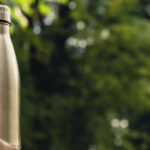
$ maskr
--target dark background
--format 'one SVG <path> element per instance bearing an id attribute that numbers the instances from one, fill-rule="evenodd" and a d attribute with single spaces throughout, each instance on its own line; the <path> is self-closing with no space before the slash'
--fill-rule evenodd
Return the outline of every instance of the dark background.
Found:
<path id="1" fill-rule="evenodd" d="M 12 10 L 12 18 L 11 35 L 14 45 L 20 69 L 21 81 L 21 122 L 22 150 L 150 150 L 150 0 L 65 0 L 50 1 L 38 0 L 0 0 L 1 4 L 6 4 L 10 6 Z"/>

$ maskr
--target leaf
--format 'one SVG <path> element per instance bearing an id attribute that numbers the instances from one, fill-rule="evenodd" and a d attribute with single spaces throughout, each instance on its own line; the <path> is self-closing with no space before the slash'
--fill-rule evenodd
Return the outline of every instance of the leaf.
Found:
<path id="1" fill-rule="evenodd" d="M 17 6 L 15 6 L 13 10 L 11 12 L 14 19 L 19 23 L 22 28 L 26 28 L 28 25 L 28 21 L 21 11 L 21 9 Z"/>
<path id="2" fill-rule="evenodd" d="M 49 0 L 46 2 L 55 2 L 65 4 L 69 3 L 68 2 L 68 0 Z"/>
<path id="3" fill-rule="evenodd" d="M 41 14 L 46 15 L 52 12 L 51 7 L 43 2 L 41 0 L 38 6 L 39 10 Z"/>
<path id="4" fill-rule="evenodd" d="M 22 1 L 18 0 L 12 0 L 13 3 L 19 5 L 19 6 L 23 11 L 29 15 L 33 15 L 33 11 L 31 7 L 32 3 L 33 5 L 34 0 L 20 0 Z"/>

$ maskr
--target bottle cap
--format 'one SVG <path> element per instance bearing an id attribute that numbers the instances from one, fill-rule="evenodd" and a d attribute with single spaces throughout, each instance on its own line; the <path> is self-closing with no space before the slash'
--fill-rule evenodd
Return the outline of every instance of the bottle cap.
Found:
<path id="1" fill-rule="evenodd" d="M 11 24 L 11 12 L 9 7 L 5 5 L 0 5 L 0 22 L 2 22 Z"/>

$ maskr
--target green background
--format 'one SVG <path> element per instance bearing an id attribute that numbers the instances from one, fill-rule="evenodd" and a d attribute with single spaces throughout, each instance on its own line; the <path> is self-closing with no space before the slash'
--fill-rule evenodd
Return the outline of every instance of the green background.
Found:
<path id="1" fill-rule="evenodd" d="M 51 1 L 37 0 L 0 0 L 1 4 L 6 4 L 11 7 L 12 15 L 11 37 L 14 45 L 19 65 L 21 78 L 21 124 L 22 150 L 150 150 L 150 0 L 65 0 L 55 0 Z"/>

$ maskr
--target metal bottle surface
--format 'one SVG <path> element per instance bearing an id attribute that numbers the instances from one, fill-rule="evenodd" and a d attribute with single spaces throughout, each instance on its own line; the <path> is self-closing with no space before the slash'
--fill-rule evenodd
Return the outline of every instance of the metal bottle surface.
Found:
<path id="1" fill-rule="evenodd" d="M 18 66 L 15 53 L 12 42 L 10 36 L 9 30 L 10 24 L 10 10 L 7 6 L 1 5 L 0 6 L 0 139 L 4 140 L 5 141 L 14 147 L 18 149 L 19 149 L 20 145 L 19 120 L 19 88 L 20 90 L 19 75 Z"/>

